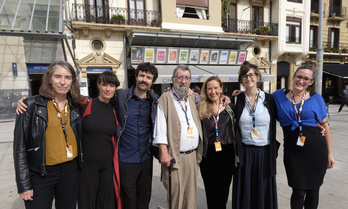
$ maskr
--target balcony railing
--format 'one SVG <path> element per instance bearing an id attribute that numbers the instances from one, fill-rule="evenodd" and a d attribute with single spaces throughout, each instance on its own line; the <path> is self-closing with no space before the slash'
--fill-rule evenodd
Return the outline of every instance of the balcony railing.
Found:
<path id="1" fill-rule="evenodd" d="M 73 8 L 71 12 L 72 21 L 80 21 L 98 23 L 105 23 L 107 24 L 112 23 L 133 25 L 150 26 L 159 26 L 161 19 L 161 14 L 159 11 L 145 10 L 137 10 L 125 8 L 113 7 L 105 7 L 92 5 L 78 4 L 73 4 Z"/>
<path id="2" fill-rule="evenodd" d="M 223 26 L 225 32 L 240 33 L 250 34 L 265 35 L 278 36 L 278 23 L 273 23 L 261 22 L 246 20 L 235 19 L 223 18 L 222 21 L 222 28 Z"/>
<path id="3" fill-rule="evenodd" d="M 326 42 L 322 42 L 323 51 L 326 53 L 348 53 L 348 43 L 342 43 Z M 309 51 L 314 52 L 318 51 L 317 50 L 317 44 L 316 44 L 309 48 Z"/>

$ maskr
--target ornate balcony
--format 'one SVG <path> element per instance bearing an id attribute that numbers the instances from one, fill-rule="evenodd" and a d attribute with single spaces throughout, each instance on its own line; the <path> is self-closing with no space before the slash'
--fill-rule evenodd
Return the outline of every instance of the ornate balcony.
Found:
<path id="1" fill-rule="evenodd" d="M 152 26 L 159 27 L 161 20 L 161 14 L 159 11 L 145 10 L 137 10 L 125 8 L 113 7 L 105 7 L 92 5 L 80 4 L 73 4 L 73 8 L 71 12 L 72 21 L 89 22 L 95 23 L 114 24 L 141 25 L 139 26 Z"/>
<path id="2" fill-rule="evenodd" d="M 278 36 L 278 23 L 257 22 L 255 21 L 245 20 L 235 19 L 223 18 L 222 21 L 222 26 L 225 32 L 237 33 L 250 34 L 263 35 L 274 36 Z"/>

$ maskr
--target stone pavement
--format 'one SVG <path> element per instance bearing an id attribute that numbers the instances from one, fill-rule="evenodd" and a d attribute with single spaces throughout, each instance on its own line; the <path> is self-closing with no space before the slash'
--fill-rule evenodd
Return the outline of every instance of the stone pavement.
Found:
<path id="1" fill-rule="evenodd" d="M 324 180 L 324 183 L 320 191 L 320 198 L 319 209 L 340 209 L 347 208 L 348 202 L 348 131 L 348 110 L 345 106 L 341 113 L 337 114 L 338 105 L 329 105 L 329 112 L 330 116 L 329 120 L 332 140 L 333 153 L 336 161 L 336 166 L 332 169 L 328 170 Z M 24 204 L 17 194 L 13 165 L 12 149 L 14 120 L 8 120 L 6 121 L 0 121 L 0 191 L 0 208 L 5 209 L 20 209 L 24 208 Z M 278 200 L 279 209 L 289 209 L 289 198 L 291 194 L 291 190 L 288 186 L 284 167 L 282 162 L 283 158 L 282 146 L 279 151 L 277 174 Z M 155 160 L 154 163 L 152 200 L 151 198 L 150 209 L 167 208 L 166 201 L 166 192 L 160 180 L 160 164 Z M 198 209 L 207 209 L 206 204 L 204 188 L 202 179 L 199 173 L 198 185 L 197 206 Z M 278 125 L 277 134 L 277 138 L 282 144 L 282 130 Z M 231 209 L 231 192 L 227 208 Z"/>

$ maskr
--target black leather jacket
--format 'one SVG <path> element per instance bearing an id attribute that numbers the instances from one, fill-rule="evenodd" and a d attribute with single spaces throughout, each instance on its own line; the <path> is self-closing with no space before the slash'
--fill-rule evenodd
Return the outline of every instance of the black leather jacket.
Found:
<path id="1" fill-rule="evenodd" d="M 14 162 L 18 192 L 21 193 L 32 189 L 29 170 L 39 173 L 43 176 L 46 175 L 45 143 L 45 134 L 47 127 L 48 116 L 47 109 L 47 99 L 39 95 L 37 96 L 31 97 L 25 100 L 27 107 L 27 111 L 21 115 L 17 115 L 14 132 L 14 149 L 13 153 L 14 157 Z M 70 124 L 74 132 L 78 144 L 79 162 L 80 167 L 81 167 L 83 160 L 81 141 L 82 134 L 80 113 L 77 105 L 72 103 L 69 98 L 70 111 Z"/>

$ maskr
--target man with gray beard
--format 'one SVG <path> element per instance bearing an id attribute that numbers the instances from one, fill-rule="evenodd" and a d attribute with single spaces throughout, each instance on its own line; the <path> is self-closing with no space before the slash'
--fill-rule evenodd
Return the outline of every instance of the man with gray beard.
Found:
<path id="1" fill-rule="evenodd" d="M 197 186 L 198 164 L 201 159 L 203 150 L 202 141 L 202 131 L 201 124 L 198 112 L 196 108 L 195 99 L 195 95 L 189 95 L 189 88 L 192 80 L 190 71 L 188 66 L 180 65 L 175 68 L 172 79 L 173 85 L 173 89 L 163 94 L 158 101 L 157 114 L 155 124 L 153 144 L 158 145 L 160 152 L 160 161 L 162 165 L 162 178 L 164 186 L 169 193 L 169 175 L 168 168 L 172 158 L 176 158 L 176 164 L 173 165 L 172 174 L 172 198 L 173 202 L 172 209 L 189 209 L 196 208 Z"/>

